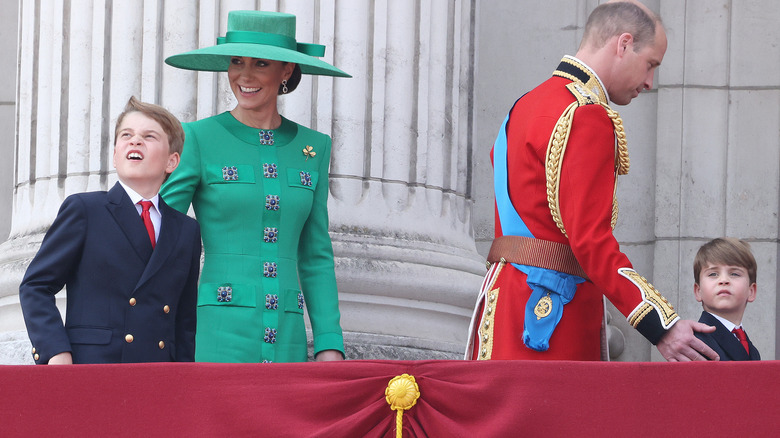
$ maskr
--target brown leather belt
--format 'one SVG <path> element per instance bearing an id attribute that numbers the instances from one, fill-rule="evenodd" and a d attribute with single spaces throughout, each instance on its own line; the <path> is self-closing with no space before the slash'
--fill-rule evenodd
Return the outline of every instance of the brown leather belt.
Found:
<path id="1" fill-rule="evenodd" d="M 587 279 L 587 275 L 574 256 L 570 246 L 555 242 L 519 236 L 502 236 L 494 239 L 488 255 L 487 262 L 494 263 L 503 260 L 507 262 L 544 268 L 553 270 Z"/>

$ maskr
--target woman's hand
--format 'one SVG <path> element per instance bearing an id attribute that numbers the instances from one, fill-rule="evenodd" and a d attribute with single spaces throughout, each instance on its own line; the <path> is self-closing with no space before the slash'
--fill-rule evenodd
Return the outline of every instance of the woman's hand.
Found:
<path id="1" fill-rule="evenodd" d="M 315 358 L 316 361 L 336 361 L 345 360 L 341 352 L 337 350 L 323 350 L 316 355 Z"/>

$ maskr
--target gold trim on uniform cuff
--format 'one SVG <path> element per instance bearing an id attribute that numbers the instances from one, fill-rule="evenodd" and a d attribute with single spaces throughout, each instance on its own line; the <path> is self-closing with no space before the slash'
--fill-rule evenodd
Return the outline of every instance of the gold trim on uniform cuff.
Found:
<path id="1" fill-rule="evenodd" d="M 642 301 L 628 316 L 627 320 L 634 328 L 649 314 L 655 309 L 660 317 L 660 324 L 666 331 L 676 322 L 680 319 L 673 307 L 666 298 L 661 295 L 658 290 L 643 277 L 631 268 L 619 268 L 618 273 L 629 280 L 640 290 L 642 297 Z"/>

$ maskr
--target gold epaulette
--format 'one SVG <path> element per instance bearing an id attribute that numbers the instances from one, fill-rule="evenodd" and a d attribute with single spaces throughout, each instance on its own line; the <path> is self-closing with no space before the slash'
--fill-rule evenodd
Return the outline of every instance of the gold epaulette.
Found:
<path id="1" fill-rule="evenodd" d="M 604 108 L 612 121 L 616 138 L 615 155 L 615 168 L 616 176 L 627 174 L 630 164 L 625 133 L 623 127 L 622 120 L 617 112 L 611 109 L 607 103 L 602 101 L 597 94 L 590 92 L 581 82 L 575 81 L 565 86 L 574 96 L 576 101 L 571 103 L 563 112 L 553 130 L 548 145 L 545 159 L 546 171 L 546 182 L 548 205 L 554 221 L 564 236 L 568 237 L 560 215 L 559 194 L 559 183 L 563 159 L 568 142 L 574 113 L 578 107 L 587 105 L 598 104 Z M 618 214 L 618 204 L 616 195 L 617 185 L 617 177 L 613 193 L 613 207 L 611 225 L 614 230 Z"/>

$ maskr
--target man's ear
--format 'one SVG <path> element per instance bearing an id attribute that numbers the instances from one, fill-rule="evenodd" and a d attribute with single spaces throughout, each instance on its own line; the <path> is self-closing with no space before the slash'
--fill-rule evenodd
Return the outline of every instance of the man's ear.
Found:
<path id="1" fill-rule="evenodd" d="M 633 50 L 633 35 L 629 33 L 623 33 L 618 37 L 617 42 L 618 48 L 617 46 L 619 56 L 623 56 L 628 50 Z"/>

